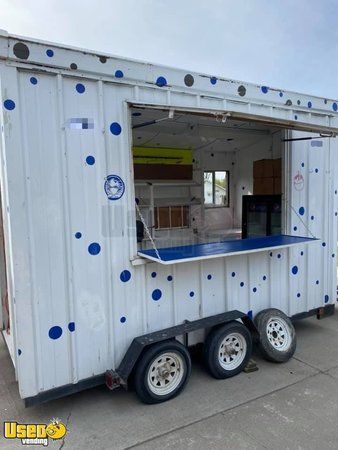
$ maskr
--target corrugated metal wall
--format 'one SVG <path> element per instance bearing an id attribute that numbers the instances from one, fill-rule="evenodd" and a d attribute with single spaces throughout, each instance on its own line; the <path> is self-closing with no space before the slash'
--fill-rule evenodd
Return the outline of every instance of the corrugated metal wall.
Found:
<path id="1" fill-rule="evenodd" d="M 180 323 L 236 308 L 253 315 L 266 307 L 277 307 L 290 315 L 334 301 L 334 275 L 337 232 L 336 220 L 337 202 L 333 206 L 334 192 L 338 187 L 332 172 L 336 142 L 328 139 L 320 140 L 322 147 L 312 147 L 310 142 L 293 144 L 286 153 L 287 181 L 287 217 L 288 231 L 303 236 L 311 233 L 322 239 L 318 243 L 297 248 L 164 267 L 157 264 L 132 266 L 130 259 L 136 252 L 134 196 L 130 155 L 131 133 L 126 99 L 168 105 L 168 97 L 165 91 L 139 87 L 136 92 L 132 87 L 62 75 L 19 70 L 3 66 L 1 71 L 2 97 L 15 99 L 15 108 L 3 110 L 4 133 L 3 138 L 7 180 L 3 180 L 10 221 L 8 228 L 12 249 L 12 295 L 15 306 L 15 345 L 17 352 L 17 368 L 21 395 L 25 397 L 101 373 L 118 364 L 134 336 Z M 107 175 L 118 175 L 125 183 L 125 194 L 118 200 L 109 200 L 104 189 Z M 176 94 L 171 98 L 176 105 L 196 106 L 194 98 Z M 303 180 L 303 188 L 297 185 L 295 176 Z"/>

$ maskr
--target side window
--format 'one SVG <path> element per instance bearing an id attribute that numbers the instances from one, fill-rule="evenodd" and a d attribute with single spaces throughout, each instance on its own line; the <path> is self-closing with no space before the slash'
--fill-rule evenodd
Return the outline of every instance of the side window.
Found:
<path id="1" fill-rule="evenodd" d="M 204 204 L 207 206 L 229 206 L 229 171 L 204 171 Z"/>

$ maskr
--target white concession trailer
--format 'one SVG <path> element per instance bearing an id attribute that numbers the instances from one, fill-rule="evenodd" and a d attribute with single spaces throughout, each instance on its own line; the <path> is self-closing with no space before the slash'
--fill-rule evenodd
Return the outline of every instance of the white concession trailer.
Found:
<path id="1" fill-rule="evenodd" d="M 216 378 L 227 378 L 243 370 L 249 359 L 254 341 L 268 360 L 282 362 L 292 357 L 297 344 L 292 321 L 315 314 L 319 318 L 333 313 L 337 286 L 336 274 L 338 190 L 337 161 L 338 101 L 122 58 L 12 35 L 0 31 L 1 210 L 0 248 L 1 330 L 14 364 L 21 397 L 28 406 L 106 382 L 110 388 L 132 384 L 142 401 L 149 403 L 164 401 L 178 394 L 188 382 L 191 366 L 188 347 L 202 343 L 206 369 Z"/>

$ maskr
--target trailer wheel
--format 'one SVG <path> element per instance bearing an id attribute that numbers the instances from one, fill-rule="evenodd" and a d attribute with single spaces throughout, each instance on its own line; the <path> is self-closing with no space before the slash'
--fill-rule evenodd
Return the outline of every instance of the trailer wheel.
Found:
<path id="1" fill-rule="evenodd" d="M 175 397 L 183 390 L 191 374 L 191 360 L 189 352 L 184 345 L 175 340 L 156 343 L 144 352 L 136 367 L 134 375 L 134 384 L 135 390 L 138 396 L 144 403 L 151 404 L 163 402 Z"/>
<path id="2" fill-rule="evenodd" d="M 231 377 L 241 372 L 247 364 L 252 352 L 252 338 L 250 333 L 246 327 L 240 322 L 232 321 L 219 328 L 216 328 L 209 333 L 204 344 L 204 360 L 207 368 L 211 375 L 217 379 L 223 379 Z"/>
<path id="3" fill-rule="evenodd" d="M 270 361 L 280 363 L 288 361 L 293 355 L 296 349 L 296 336 L 294 327 L 290 319 L 281 311 L 277 309 L 266 309 L 257 314 L 254 320 L 259 333 L 259 337 L 258 346 L 264 358 Z"/>

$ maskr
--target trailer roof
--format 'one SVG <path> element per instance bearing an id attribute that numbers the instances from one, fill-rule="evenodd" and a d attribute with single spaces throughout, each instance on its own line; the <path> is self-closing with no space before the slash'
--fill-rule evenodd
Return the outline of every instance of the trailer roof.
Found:
<path id="1" fill-rule="evenodd" d="M 252 119 L 259 118 L 264 122 L 279 124 L 284 127 L 317 132 L 338 133 L 338 100 L 293 92 L 267 86 L 233 80 L 223 77 L 153 64 L 106 54 L 9 34 L 5 31 L 0 31 L 0 59 L 5 60 L 6 64 L 34 70 L 69 74 L 80 77 L 149 88 L 168 92 L 166 104 L 154 101 L 152 106 L 161 106 L 176 107 L 174 94 L 192 96 L 196 98 L 196 110 L 203 108 L 209 111 L 225 111 L 235 118 Z M 131 100 L 136 105 L 137 92 Z"/>

